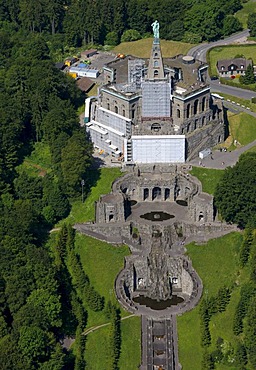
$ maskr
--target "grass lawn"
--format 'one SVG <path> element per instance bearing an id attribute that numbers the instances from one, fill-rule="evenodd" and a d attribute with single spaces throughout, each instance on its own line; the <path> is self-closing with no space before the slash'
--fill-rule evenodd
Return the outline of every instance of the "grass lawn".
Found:
<path id="1" fill-rule="evenodd" d="M 131 54 L 135 56 L 145 58 L 149 58 L 150 56 L 152 46 L 153 38 L 148 38 L 132 42 L 125 42 L 120 44 L 113 49 L 113 52 L 118 53 L 122 53 L 126 55 Z M 179 54 L 183 54 L 186 55 L 189 49 L 195 45 L 186 43 L 178 42 L 173 41 L 161 40 L 161 49 L 163 57 L 173 57 Z"/>
<path id="2" fill-rule="evenodd" d="M 85 199 L 84 203 L 82 203 L 81 199 L 72 202 L 72 208 L 70 213 L 68 217 L 60 222 L 59 225 L 63 223 L 63 222 L 78 223 L 94 220 L 95 212 L 94 203 L 99 199 L 100 195 L 109 193 L 111 189 L 112 184 L 115 179 L 123 175 L 119 168 L 102 168 L 99 170 L 92 170 L 90 174 L 90 182 L 94 183 L 88 195 Z"/>
<path id="3" fill-rule="evenodd" d="M 213 75 L 217 75 L 217 71 L 216 66 L 218 60 L 235 58 L 234 57 L 239 54 L 243 55 L 247 58 L 251 58 L 256 61 L 256 49 L 255 45 L 233 45 L 231 46 L 227 46 L 223 47 L 219 46 L 214 48 L 209 52 L 208 56 L 209 60 L 208 63 L 210 64 L 212 73 Z"/>
<path id="4" fill-rule="evenodd" d="M 107 344 L 109 331 L 109 327 L 106 326 L 90 334 L 86 337 L 85 351 L 86 369 L 89 370 L 103 370 L 104 366 L 107 362 L 108 349 Z"/>
<path id="5" fill-rule="evenodd" d="M 232 137 L 232 142 L 236 139 L 242 145 L 246 145 L 250 143 L 256 139 L 256 118 L 243 112 L 236 114 L 229 113 L 228 117 L 229 125 L 230 136 Z"/>
<path id="6" fill-rule="evenodd" d="M 134 370 L 138 368 L 138 366 L 141 362 L 141 350 L 140 352 L 141 344 L 141 321 L 140 317 L 131 317 L 121 322 L 121 341 L 122 339 L 121 348 L 121 353 L 119 363 L 119 370 Z"/>
<path id="7" fill-rule="evenodd" d="M 121 322 L 121 353 L 119 363 L 119 370 L 133 370 L 137 369 L 140 362 L 140 317 L 131 317 Z M 107 346 L 109 327 L 103 327 L 87 336 L 85 357 L 86 359 L 86 369 L 93 370 L 103 370 L 107 368 L 103 366 L 107 363 L 108 355 Z"/>
<path id="8" fill-rule="evenodd" d="M 124 265 L 124 257 L 129 254 L 129 250 L 127 246 L 117 247 L 102 241 L 100 241 L 85 235 L 77 233 L 76 236 L 76 250 L 80 256 L 84 269 L 95 289 L 104 297 L 106 302 L 110 301 L 118 305 L 114 291 L 114 282 L 117 275 Z M 89 311 L 87 328 L 107 322 L 103 312 L 94 313 L 93 311 Z"/>
<path id="9" fill-rule="evenodd" d="M 237 260 L 238 253 L 242 238 L 242 234 L 233 232 L 223 237 L 211 240 L 205 245 L 196 245 L 194 242 L 187 246 L 187 252 L 193 263 L 193 267 L 195 268 L 203 282 L 204 288 L 204 295 L 210 297 L 216 295 L 218 290 L 225 285 L 230 286 L 235 286 L 232 293 L 231 300 L 225 312 L 213 316 L 210 322 L 210 327 L 213 344 L 211 348 L 213 350 L 217 337 L 220 337 L 230 342 L 234 347 L 236 343 L 236 339 L 233 335 L 232 326 L 234 310 L 239 298 L 239 286 L 245 279 L 245 274 L 240 275 Z M 184 370 L 197 370 L 201 368 L 202 354 L 202 349 L 200 345 L 200 327 L 199 306 L 196 309 L 181 316 L 178 319 L 179 351 L 179 358 Z M 219 369 L 224 369 L 223 364 Z"/>
<path id="10" fill-rule="evenodd" d="M 210 194 L 214 194 L 214 192 L 218 183 L 221 179 L 224 173 L 224 170 L 210 169 L 198 167 L 193 167 L 191 172 L 190 173 L 201 181 L 202 185 L 202 190 Z"/>
<path id="11" fill-rule="evenodd" d="M 127 246 L 115 247 L 105 242 L 99 241 L 81 234 L 76 234 L 76 250 L 80 256 L 85 271 L 94 287 L 105 299 L 105 301 L 110 301 L 119 307 L 114 291 L 114 282 L 117 275 L 124 265 L 124 257 L 129 254 L 129 250 Z M 122 340 L 120 362 L 120 370 L 135 370 L 140 363 L 140 340 L 141 336 L 140 331 L 140 317 L 132 317 L 126 319 L 121 322 L 121 334 Z M 108 339 L 109 326 L 98 329 L 87 336 L 86 347 L 86 354 L 87 368 L 94 370 L 103 370 L 107 360 L 107 348 L 106 344 Z M 103 312 L 94 312 L 88 309 L 88 321 L 86 329 L 98 325 L 108 322 Z M 121 309 L 121 316 L 123 317 L 130 314 Z"/>
<path id="12" fill-rule="evenodd" d="M 36 177 L 39 176 L 43 176 L 47 173 L 51 172 L 51 157 L 50 150 L 48 145 L 42 142 L 39 142 L 34 144 L 34 149 L 29 156 L 24 159 L 23 163 L 16 168 L 17 172 L 21 173 L 19 172 L 25 171 L 28 175 Z"/>
<path id="13" fill-rule="evenodd" d="M 242 24 L 245 29 L 247 28 L 247 25 L 248 15 L 252 13 L 256 12 L 256 4 L 255 0 L 250 0 L 247 2 L 242 2 L 242 4 L 243 8 L 236 13 L 235 16 Z"/>

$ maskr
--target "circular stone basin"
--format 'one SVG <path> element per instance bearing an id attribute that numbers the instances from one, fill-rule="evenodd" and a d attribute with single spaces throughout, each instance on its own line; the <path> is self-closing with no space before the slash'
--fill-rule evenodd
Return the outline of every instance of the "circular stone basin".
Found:
<path id="1" fill-rule="evenodd" d="M 170 219 L 175 217 L 175 216 L 162 211 L 154 211 L 156 212 L 152 212 L 141 215 L 140 218 L 141 218 L 152 221 L 162 221 Z"/>
<path id="2" fill-rule="evenodd" d="M 176 305 L 183 302 L 184 300 L 183 298 L 175 295 L 174 294 L 171 298 L 164 301 L 159 301 L 152 299 L 148 297 L 142 296 L 141 295 L 139 296 L 134 298 L 133 300 L 134 302 L 144 306 L 149 307 L 154 310 L 163 310 L 171 306 Z"/>
<path id="3" fill-rule="evenodd" d="M 130 200 L 130 205 L 133 206 L 137 204 L 137 201 L 134 200 Z"/>
<path id="4" fill-rule="evenodd" d="M 175 202 L 179 205 L 183 206 L 187 206 L 188 205 L 187 201 L 183 200 L 178 200 Z"/>

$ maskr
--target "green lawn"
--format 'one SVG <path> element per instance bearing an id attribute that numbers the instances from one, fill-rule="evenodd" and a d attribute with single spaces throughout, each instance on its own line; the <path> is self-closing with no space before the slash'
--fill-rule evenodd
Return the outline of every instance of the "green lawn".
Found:
<path id="1" fill-rule="evenodd" d="M 247 2 L 242 2 L 242 4 L 243 8 L 236 13 L 235 15 L 243 25 L 243 28 L 247 28 L 247 25 L 248 15 L 252 13 L 256 12 L 256 4 L 255 0 L 250 0 Z"/>
<path id="2" fill-rule="evenodd" d="M 76 200 L 72 202 L 72 208 L 70 213 L 68 217 L 64 220 L 59 223 L 61 224 L 64 222 L 76 223 L 80 223 L 88 221 L 93 221 L 95 214 L 95 202 L 99 199 L 100 195 L 109 193 L 111 189 L 112 184 L 115 179 L 123 175 L 119 168 L 102 168 L 99 170 L 92 170 L 90 173 L 90 182 L 95 182 L 90 191 L 90 192 L 85 199 L 84 203 L 82 203 L 82 199 Z"/>
<path id="3" fill-rule="evenodd" d="M 114 291 L 114 282 L 117 275 L 124 265 L 124 257 L 129 254 L 129 250 L 127 246 L 115 247 L 105 242 L 97 240 L 85 235 L 77 233 L 76 236 L 76 250 L 80 256 L 83 267 L 91 282 L 94 287 L 105 299 L 105 301 L 110 301 L 118 305 Z M 96 313 L 92 311 L 89 311 L 87 328 L 107 322 L 104 314 L 100 312 Z"/>
<path id="4" fill-rule="evenodd" d="M 129 42 L 125 42 L 120 44 L 113 49 L 113 52 L 118 53 L 122 53 L 126 55 L 131 54 L 135 56 L 145 58 L 149 58 L 152 48 L 153 38 L 148 38 L 146 39 L 142 39 L 137 41 Z M 173 57 L 179 54 L 183 54 L 186 55 L 189 49 L 195 45 L 186 43 L 173 41 L 161 40 L 161 49 L 163 57 Z"/>
<path id="5" fill-rule="evenodd" d="M 119 363 L 119 370 L 133 370 L 137 369 L 140 362 L 140 317 L 131 317 L 121 322 L 121 353 Z M 91 370 L 102 370 L 106 369 L 105 365 L 107 361 L 107 343 L 108 339 L 109 327 L 104 327 L 92 333 L 87 336 L 86 345 L 86 369 Z"/>
<path id="6" fill-rule="evenodd" d="M 208 54 L 208 62 L 210 65 L 211 72 L 213 75 L 217 75 L 217 71 L 216 66 L 218 60 L 234 58 L 237 55 L 243 55 L 247 58 L 252 58 L 255 62 L 256 58 L 256 50 L 255 45 L 246 45 L 246 46 L 242 44 L 242 45 L 223 46 L 223 47 L 219 46 L 212 49 Z"/>
<path id="7" fill-rule="evenodd" d="M 124 265 L 124 257 L 129 254 L 129 250 L 127 246 L 115 247 L 105 242 L 99 241 L 81 234 L 76 234 L 76 250 L 80 256 L 85 271 L 94 287 L 105 299 L 105 301 L 110 301 L 120 307 L 116 299 L 114 291 L 114 282 L 117 275 Z M 131 317 L 121 322 L 121 333 L 122 341 L 120 361 L 120 370 L 131 370 L 136 369 L 140 362 L 140 318 L 136 317 Z M 98 329 L 87 336 L 86 347 L 86 358 L 88 369 L 97 370 L 102 370 L 107 359 L 107 352 L 106 343 L 108 336 L 109 326 Z M 88 309 L 88 321 L 86 329 L 108 322 L 103 312 L 94 312 Z M 121 309 L 121 316 L 123 317 L 130 314 Z"/>
<path id="8" fill-rule="evenodd" d="M 256 139 L 256 118 L 243 112 L 242 112 L 238 114 L 230 114 L 228 119 L 229 121 L 229 130 L 233 140 L 236 139 L 242 145 L 246 145 L 250 143 Z"/>
<path id="9" fill-rule="evenodd" d="M 140 317 L 131 317 L 121 322 L 121 336 L 122 340 L 121 349 L 121 353 L 119 363 L 119 370 L 136 370 L 141 362 L 141 321 Z"/>
<path id="10" fill-rule="evenodd" d="M 242 238 L 242 234 L 233 232 L 223 237 L 211 240 L 205 245 L 196 245 L 194 242 L 187 246 L 187 252 L 192 261 L 193 265 L 203 282 L 204 288 L 204 295 L 210 297 L 216 295 L 219 288 L 225 285 L 230 286 L 234 286 L 230 302 L 225 312 L 213 316 L 210 322 L 210 327 L 212 338 L 212 345 L 211 350 L 213 350 L 217 337 L 220 337 L 227 341 L 231 342 L 234 347 L 236 343 L 236 339 L 233 335 L 232 330 L 232 321 L 235 307 L 239 299 L 239 286 L 246 278 L 246 273 L 240 274 L 238 264 L 238 253 Z M 198 370 L 201 368 L 202 354 L 202 349 L 200 345 L 200 326 L 199 307 L 179 317 L 178 318 L 179 358 L 184 370 Z M 220 370 L 224 369 L 223 365 L 217 368 Z"/>
<path id="11" fill-rule="evenodd" d="M 221 179 L 224 173 L 224 170 L 210 169 L 198 167 L 193 167 L 191 172 L 190 173 L 201 181 L 202 185 L 202 190 L 210 194 L 214 194 L 214 192 L 218 183 Z"/>

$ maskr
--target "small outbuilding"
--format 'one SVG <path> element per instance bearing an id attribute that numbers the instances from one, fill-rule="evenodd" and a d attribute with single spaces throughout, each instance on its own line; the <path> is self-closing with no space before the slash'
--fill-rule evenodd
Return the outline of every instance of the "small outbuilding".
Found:
<path id="1" fill-rule="evenodd" d="M 83 77 L 79 79 L 76 82 L 77 87 L 83 92 L 87 93 L 94 85 L 96 83 L 94 82 L 89 78 L 87 77 Z"/>
<path id="2" fill-rule="evenodd" d="M 93 55 L 97 54 L 97 49 L 88 49 L 90 50 L 86 50 L 82 52 L 81 53 L 81 58 L 88 58 L 93 56 Z"/>
<path id="3" fill-rule="evenodd" d="M 65 60 L 64 64 L 69 67 L 75 63 L 76 63 L 78 59 L 75 57 L 70 57 L 66 59 Z"/>
<path id="4" fill-rule="evenodd" d="M 64 70 L 66 66 L 63 62 L 57 62 L 59 63 L 55 63 L 55 67 L 60 70 Z"/>
<path id="5" fill-rule="evenodd" d="M 212 149 L 206 149 L 199 152 L 199 158 L 202 159 L 207 157 L 212 153 L 211 150 Z"/>
<path id="6" fill-rule="evenodd" d="M 85 67 L 72 67 L 69 69 L 69 73 L 76 73 L 77 75 L 77 77 L 82 77 L 97 78 L 99 74 L 99 71 L 95 69 L 90 68 L 89 66 L 85 65 Z"/>

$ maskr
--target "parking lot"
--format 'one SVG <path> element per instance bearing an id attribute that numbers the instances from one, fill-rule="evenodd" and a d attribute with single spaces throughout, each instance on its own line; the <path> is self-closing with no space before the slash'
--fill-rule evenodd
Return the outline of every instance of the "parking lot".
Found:
<path id="1" fill-rule="evenodd" d="M 115 53 L 99 51 L 94 55 L 87 59 L 91 61 L 91 62 L 90 66 L 94 69 L 100 70 L 99 71 L 99 76 L 95 79 L 98 83 L 102 83 L 103 81 L 103 66 L 108 63 L 112 61 L 116 58 L 116 54 Z"/>

